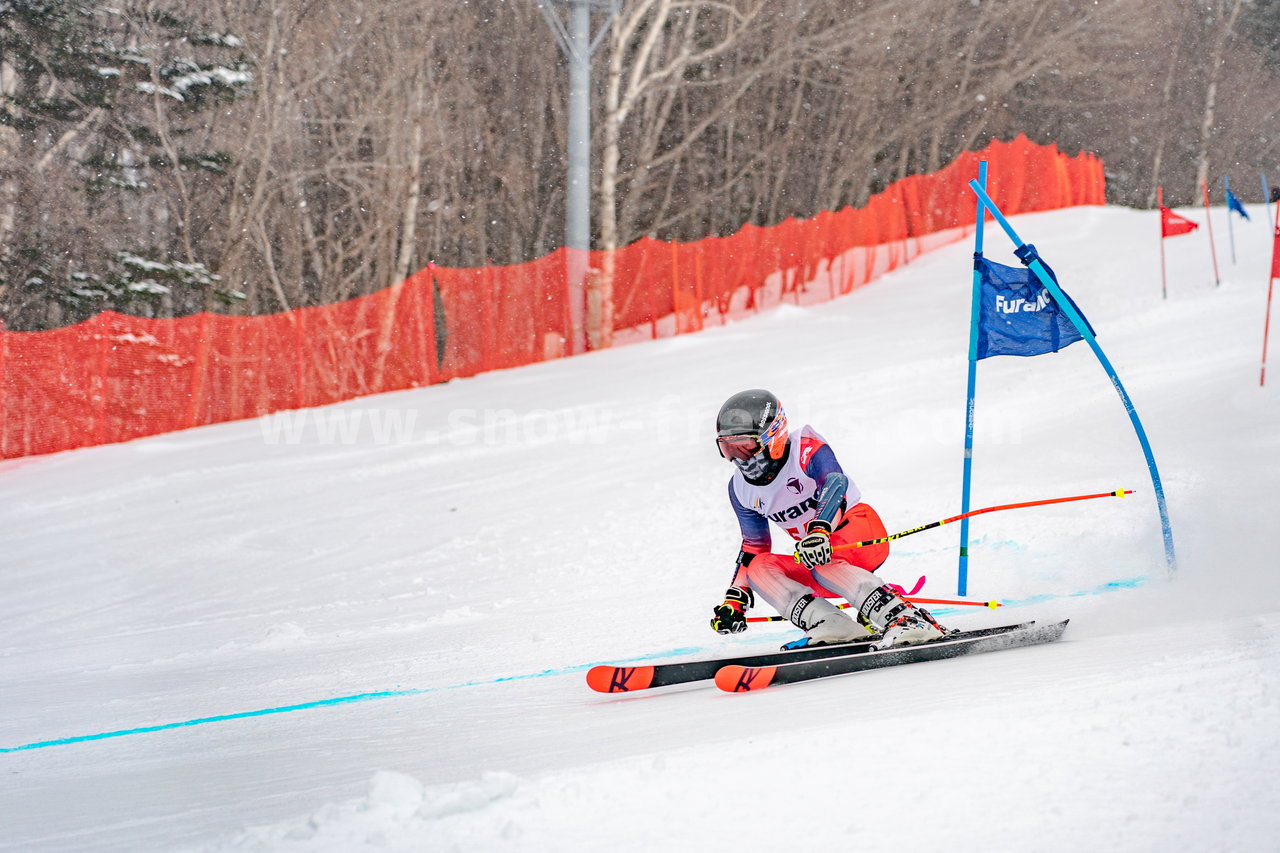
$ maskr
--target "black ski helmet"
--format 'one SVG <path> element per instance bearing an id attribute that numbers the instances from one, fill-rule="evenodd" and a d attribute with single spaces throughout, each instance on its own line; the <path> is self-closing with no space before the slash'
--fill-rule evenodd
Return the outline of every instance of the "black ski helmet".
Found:
<path id="1" fill-rule="evenodd" d="M 758 483 L 769 482 L 777 475 L 786 459 L 788 443 L 788 427 L 785 413 L 778 398 L 766 389 L 752 389 L 734 394 L 722 406 L 717 417 L 717 446 L 721 456 L 731 460 L 748 480 Z"/>

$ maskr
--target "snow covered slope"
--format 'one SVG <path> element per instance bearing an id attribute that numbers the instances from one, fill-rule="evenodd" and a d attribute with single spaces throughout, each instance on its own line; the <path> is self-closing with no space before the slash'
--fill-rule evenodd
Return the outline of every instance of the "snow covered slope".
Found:
<path id="1" fill-rule="evenodd" d="M 970 246 L 950 245 L 834 304 L 784 308 L 725 328 L 345 404 L 0 465 L 0 851 L 682 850 L 928 847 L 956 851 L 1265 849 L 1280 830 L 1280 591 L 1273 533 L 1280 485 L 1280 368 L 1265 390 L 1257 382 L 1270 239 L 1260 205 L 1234 227 L 1238 264 L 1230 263 L 1224 212 L 1214 211 L 1222 284 L 1215 288 L 1204 232 L 1169 240 L 1170 298 L 1161 300 L 1154 213 L 1092 207 L 1015 218 L 1092 322 L 1141 413 L 1165 478 L 1181 566 L 1167 577 L 1150 480 L 1121 402 L 1084 344 L 1039 359 L 993 358 L 979 365 L 974 506 L 1133 487 L 1136 496 L 985 515 L 975 520 L 970 596 L 1009 602 L 1005 609 L 936 608 L 948 625 L 1071 617 L 1059 643 L 732 696 L 700 687 L 613 698 L 588 691 L 583 675 L 592 664 L 773 648 L 795 629 L 774 624 L 722 639 L 706 623 L 729 578 L 738 540 L 723 490 L 730 471 L 708 437 L 719 402 L 738 389 L 765 386 L 782 396 L 794 424 L 814 423 L 893 531 L 958 512 L 964 413 Z M 901 539 L 881 575 L 939 597 L 955 593 L 955 526 Z M 1002 234 L 990 233 L 988 257 L 1013 264 Z"/>

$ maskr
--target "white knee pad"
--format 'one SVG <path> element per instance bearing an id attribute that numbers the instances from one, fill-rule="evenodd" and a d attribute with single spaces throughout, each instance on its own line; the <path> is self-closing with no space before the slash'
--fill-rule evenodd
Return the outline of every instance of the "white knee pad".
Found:
<path id="1" fill-rule="evenodd" d="M 834 561 L 813 570 L 816 579 L 826 588 L 840 595 L 853 605 L 861 602 L 876 589 L 882 585 L 882 581 L 869 571 L 841 561 Z"/>
<path id="2" fill-rule="evenodd" d="M 789 614 L 799 599 L 812 592 L 811 588 L 788 577 L 783 572 L 764 570 L 754 565 L 749 575 L 751 585 L 757 595 L 768 603 L 779 613 L 785 615 Z"/>

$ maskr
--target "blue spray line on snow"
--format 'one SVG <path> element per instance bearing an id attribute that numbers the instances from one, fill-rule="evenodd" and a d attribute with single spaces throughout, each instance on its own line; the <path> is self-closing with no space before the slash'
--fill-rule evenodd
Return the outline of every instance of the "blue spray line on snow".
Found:
<path id="1" fill-rule="evenodd" d="M 0 747 L 0 754 L 17 752 L 177 729 L 215 723 L 300 711 L 436 693 L 459 689 L 563 675 L 588 669 L 595 664 L 588 663 L 544 670 L 539 672 L 474 681 L 436 687 L 404 689 L 361 693 L 289 705 L 197 718 L 189 720 L 47 740 L 10 747 Z M 686 648 L 654 653 L 643 660 L 692 654 L 706 650 L 701 648 Z"/>
<path id="2" fill-rule="evenodd" d="M 363 693 L 283 706 L 199 718 L 178 722 L 153 725 L 50 740 L 26 744 L 14 747 L 0 747 L 0 753 L 7 753 L 170 730 L 187 727 L 291 712 L 427 694 L 468 687 L 529 679 L 561 674 L 584 668 L 587 664 L 555 670 L 547 670 L 536 673 L 477 681 L 439 687 L 391 690 Z"/>
<path id="3" fill-rule="evenodd" d="M 1098 595 L 1125 589 L 1135 589 L 1149 582 L 1148 577 L 1135 577 L 1133 578 L 1114 580 L 1096 587 L 1071 593 L 1054 593 L 1037 595 L 1022 599 L 1001 601 L 1001 610 L 1045 603 L 1053 600 L 1075 598 Z M 944 615 L 956 614 L 973 609 L 968 607 L 939 606 L 929 608 L 931 613 Z"/>
<path id="4" fill-rule="evenodd" d="M 40 741 L 11 747 L 0 747 L 0 754 L 17 752 L 103 740 L 257 717 L 389 699 L 417 696 L 466 688 L 564 675 L 586 670 L 597 664 L 589 663 L 549 669 L 533 673 L 466 682 L 447 686 L 368 692 L 276 707 L 197 718 L 179 722 L 167 723 Z M 1040 595 L 1025 599 L 1002 602 L 1005 607 L 1017 607 L 1042 603 L 1055 599 L 1090 596 L 1142 586 L 1149 578 L 1136 577 L 1112 581 L 1094 588 L 1073 593 Z M 708 651 L 706 647 L 672 649 L 630 659 L 626 663 L 677 658 Z M 971 609 L 965 608 L 938 607 L 929 609 L 934 613 L 943 614 Z"/>

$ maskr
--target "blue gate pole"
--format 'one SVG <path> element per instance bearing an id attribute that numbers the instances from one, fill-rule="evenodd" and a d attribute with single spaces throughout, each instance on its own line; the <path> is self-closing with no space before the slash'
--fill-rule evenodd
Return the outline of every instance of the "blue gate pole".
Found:
<path id="1" fill-rule="evenodd" d="M 1232 217 L 1232 210 L 1228 201 L 1227 217 L 1232 261 L 1234 266 L 1236 263 L 1236 256 L 1234 244 Z M 1229 198 L 1230 193 L 1228 176 L 1224 175 L 1223 179 L 1224 191 L 1224 198 Z"/>
<path id="2" fill-rule="evenodd" d="M 1037 257 L 1032 257 L 1028 265 L 1089 345 L 1118 393 L 1134 428 L 1148 466 L 1157 502 L 1161 522 L 1166 562 L 1171 573 L 1177 569 L 1173 539 L 1164 491 L 1152 450 L 1134 405 L 1106 355 L 1098 344 L 1092 330 L 1062 291 Z M 1012 242 L 1020 249 L 1025 245 L 1002 213 L 994 204 L 983 187 L 975 180 L 968 184 L 993 216 Z"/>
<path id="3" fill-rule="evenodd" d="M 1264 204 L 1268 213 L 1269 228 L 1274 231 L 1275 225 L 1271 208 L 1270 193 L 1266 174 L 1262 172 L 1261 177 Z"/>
<path id="4" fill-rule="evenodd" d="M 978 325 L 981 295 L 981 279 L 976 263 L 976 258 L 982 255 L 985 223 L 985 206 L 980 198 L 977 204 L 975 231 L 974 268 L 972 275 L 972 287 L 966 406 L 966 424 L 964 448 L 961 511 L 964 515 L 970 511 L 972 462 L 975 410 Z M 958 570 L 957 595 L 967 596 L 968 569 L 969 527 L 970 518 L 961 519 Z M 979 165 L 978 183 L 985 189 L 987 182 L 988 161 L 982 160 Z"/>

